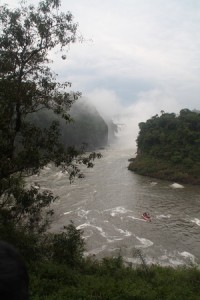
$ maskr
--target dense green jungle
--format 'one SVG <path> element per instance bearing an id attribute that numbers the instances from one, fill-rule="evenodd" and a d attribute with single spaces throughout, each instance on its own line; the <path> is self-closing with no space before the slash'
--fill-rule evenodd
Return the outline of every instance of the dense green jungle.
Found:
<path id="1" fill-rule="evenodd" d="M 200 115 L 199 111 L 186 109 L 182 109 L 179 114 L 162 112 L 160 116 L 156 115 L 144 122 L 139 123 L 139 133 L 137 139 L 137 156 L 130 161 L 129 169 L 139 174 L 153 177 L 163 179 L 185 183 L 196 184 L 200 184 Z"/>

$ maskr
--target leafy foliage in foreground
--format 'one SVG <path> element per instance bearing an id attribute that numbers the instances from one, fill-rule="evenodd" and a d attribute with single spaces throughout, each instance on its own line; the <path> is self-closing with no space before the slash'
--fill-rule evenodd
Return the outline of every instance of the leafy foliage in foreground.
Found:
<path id="1" fill-rule="evenodd" d="M 41 299 L 52 300 L 61 300 L 68 299 L 75 300 L 79 299 L 90 300 L 120 300 L 124 299 L 153 300 L 200 300 L 200 295 L 199 285 L 200 283 L 200 270 L 195 267 L 188 268 L 184 267 L 174 269 L 169 267 L 151 266 L 145 265 L 145 259 L 140 266 L 133 269 L 132 266 L 126 266 L 121 256 L 110 258 L 105 258 L 101 261 L 96 260 L 95 257 L 88 258 L 84 258 L 84 241 L 82 237 L 82 230 L 77 230 L 72 221 L 61 233 L 54 234 L 50 233 L 40 234 L 36 233 L 30 234 L 15 228 L 9 228 L 8 226 L 4 232 L 0 226 L 0 234 L 3 239 L 15 245 L 20 251 L 26 260 L 30 277 L 30 300 L 37 300 Z"/>
<path id="2" fill-rule="evenodd" d="M 200 292 L 199 288 L 200 280 L 200 271 L 195 268 L 188 269 L 184 268 L 172 269 L 174 268 L 164 268 L 157 266 L 151 266 L 148 273 L 139 267 L 135 269 L 118 264 L 118 258 L 110 258 L 100 262 L 87 260 L 75 269 L 63 264 L 42 263 L 30 264 L 31 284 L 31 295 L 30 299 L 35 300 L 37 299 L 58 300 L 68 299 L 73 300 L 81 299 L 88 300 L 115 300 L 120 300 L 125 299 L 130 300 L 134 299 L 141 300 L 196 300 L 200 299 Z"/>
<path id="3" fill-rule="evenodd" d="M 137 140 L 137 157 L 133 159 L 128 168 L 140 174 L 164 179 L 175 180 L 187 183 L 200 184 L 200 113 L 196 111 L 191 111 L 187 109 L 183 109 L 177 117 L 174 113 L 162 113 L 160 117 L 157 115 L 146 121 L 139 124 L 140 131 Z"/>
<path id="4" fill-rule="evenodd" d="M 68 172 L 70 181 L 77 177 L 84 177 L 79 166 L 84 165 L 88 167 L 93 167 L 93 160 L 101 155 L 94 153 L 86 156 L 83 149 L 77 149 L 73 147 L 65 148 L 60 139 L 61 133 L 58 121 L 53 121 L 46 127 L 37 126 L 31 119 L 31 115 L 44 110 L 49 111 L 63 119 L 66 123 L 70 122 L 69 110 L 74 102 L 80 96 L 79 92 L 70 92 L 71 83 L 67 82 L 61 83 L 57 81 L 56 74 L 49 68 L 51 51 L 62 51 L 77 39 L 77 25 L 74 21 L 71 13 L 60 12 L 60 0 L 46 0 L 38 3 L 38 8 L 33 5 L 26 6 L 22 0 L 21 7 L 14 9 L 9 9 L 7 5 L 0 6 L 0 138 L 0 226 L 18 227 L 21 231 L 23 226 L 25 232 L 31 231 L 40 233 L 46 231 L 52 212 L 49 205 L 57 198 L 49 191 L 42 191 L 33 185 L 28 189 L 25 183 L 25 177 L 37 174 L 49 163 L 53 163 L 62 170 Z"/>

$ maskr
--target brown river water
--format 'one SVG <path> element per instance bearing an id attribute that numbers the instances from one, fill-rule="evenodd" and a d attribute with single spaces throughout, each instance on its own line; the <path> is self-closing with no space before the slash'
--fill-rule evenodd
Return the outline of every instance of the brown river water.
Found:
<path id="1" fill-rule="evenodd" d="M 82 229 L 86 245 L 86 255 L 98 257 L 122 255 L 126 261 L 134 264 L 139 263 L 139 259 L 135 254 L 135 249 L 139 249 L 148 264 L 157 263 L 164 265 L 179 265 L 200 263 L 200 186 L 184 185 L 137 175 L 127 169 L 129 158 L 133 157 L 135 151 L 127 149 L 117 149 L 112 147 L 100 151 L 104 156 L 95 162 L 94 168 L 85 170 L 86 177 L 82 179 L 76 179 L 71 185 L 67 179 L 67 175 L 50 165 L 44 168 L 39 176 L 33 176 L 32 180 L 43 188 L 51 189 L 59 198 L 53 205 L 55 212 L 51 230 L 58 232 L 62 230 L 63 226 L 69 224 L 70 220 L 73 220 L 78 229 Z M 152 223 L 144 221 L 141 216 L 144 211 L 148 211 L 152 219 Z"/>

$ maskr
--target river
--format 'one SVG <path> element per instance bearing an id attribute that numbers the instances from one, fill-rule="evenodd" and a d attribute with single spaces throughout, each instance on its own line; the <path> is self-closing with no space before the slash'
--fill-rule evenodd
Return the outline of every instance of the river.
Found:
<path id="1" fill-rule="evenodd" d="M 94 168 L 85 170 L 86 177 L 82 179 L 76 179 L 71 185 L 68 181 L 66 175 L 51 166 L 45 167 L 40 176 L 34 178 L 34 182 L 39 182 L 42 187 L 51 189 L 59 198 L 53 205 L 55 212 L 51 230 L 59 232 L 66 225 L 73 220 L 78 229 L 82 229 L 86 244 L 86 254 L 100 258 L 108 256 L 122 255 L 126 261 L 134 264 L 140 261 L 136 254 L 135 249 L 139 249 L 148 264 L 155 263 L 174 266 L 200 262 L 200 187 L 189 185 L 180 186 L 168 181 L 154 179 L 137 175 L 127 169 L 129 158 L 133 157 L 135 151 L 127 149 L 118 149 L 111 147 L 101 151 L 103 157 L 95 162 Z M 152 219 L 151 223 L 144 220 L 140 217 L 144 211 L 148 211 Z"/>

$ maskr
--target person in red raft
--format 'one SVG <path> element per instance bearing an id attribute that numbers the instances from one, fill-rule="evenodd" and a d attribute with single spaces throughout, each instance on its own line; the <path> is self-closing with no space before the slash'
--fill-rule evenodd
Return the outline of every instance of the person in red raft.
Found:
<path id="1" fill-rule="evenodd" d="M 149 214 L 150 213 L 144 212 L 142 216 L 144 220 L 145 219 L 147 221 L 151 222 L 151 218 Z"/>

